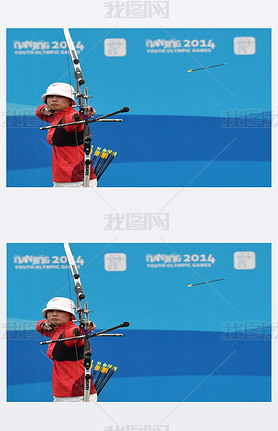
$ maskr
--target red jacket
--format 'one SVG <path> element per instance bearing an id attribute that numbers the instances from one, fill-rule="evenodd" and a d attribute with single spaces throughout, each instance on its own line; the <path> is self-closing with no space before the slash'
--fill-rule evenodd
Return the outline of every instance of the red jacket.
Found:
<path id="1" fill-rule="evenodd" d="M 48 129 L 47 142 L 53 146 L 52 170 L 53 178 L 53 182 L 78 182 L 84 180 L 84 163 L 83 140 L 83 136 L 84 125 L 75 125 L 58 128 Z M 77 114 L 81 120 L 82 119 L 74 108 L 70 107 L 63 110 L 54 112 L 52 116 L 47 116 L 40 113 L 41 109 L 48 105 L 41 105 L 36 109 L 36 114 L 41 120 L 49 122 L 52 125 L 56 125 L 60 123 L 67 123 L 75 121 L 73 117 Z M 96 177 L 91 162 L 91 168 L 90 179 L 95 179 Z"/>
<path id="2" fill-rule="evenodd" d="M 84 396 L 84 367 L 83 363 L 84 355 L 84 339 L 72 340 L 62 342 L 54 343 L 48 345 L 47 355 L 53 362 L 53 375 L 52 380 L 53 396 L 58 397 L 69 397 Z M 66 338 L 80 335 L 80 330 L 72 321 L 64 325 L 57 326 L 51 331 L 42 329 L 40 325 L 47 320 L 43 319 L 37 323 L 36 330 L 41 334 L 49 337 L 53 340 L 57 340 L 59 338 Z M 92 378 L 91 381 L 91 394 L 96 393 Z"/>

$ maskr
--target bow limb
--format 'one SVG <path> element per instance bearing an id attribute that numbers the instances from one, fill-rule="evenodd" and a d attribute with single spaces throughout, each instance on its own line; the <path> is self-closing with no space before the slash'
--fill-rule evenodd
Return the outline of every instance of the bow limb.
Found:
<path id="1" fill-rule="evenodd" d="M 83 94 L 81 94 L 81 87 L 85 82 L 85 81 L 82 74 L 80 62 L 78 58 L 77 52 L 70 34 L 69 30 L 66 28 L 64 28 L 64 34 L 72 60 L 75 72 L 74 77 L 75 75 L 77 87 L 77 92 L 76 96 L 82 103 L 83 105 Z"/>

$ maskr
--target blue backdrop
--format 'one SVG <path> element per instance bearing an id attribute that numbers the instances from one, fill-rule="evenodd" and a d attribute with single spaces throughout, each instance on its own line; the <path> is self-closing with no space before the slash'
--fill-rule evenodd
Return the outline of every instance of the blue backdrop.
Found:
<path id="1" fill-rule="evenodd" d="M 271 401 L 271 246 L 267 244 L 169 244 L 71 244 L 72 251 L 78 264 L 84 290 L 90 309 L 95 310 L 90 316 L 100 330 L 129 320 L 131 326 L 123 330 L 124 337 L 119 338 L 94 338 L 91 342 L 94 360 L 114 364 L 119 368 L 100 396 L 100 401 Z M 62 296 L 75 298 L 62 244 L 9 244 L 7 251 L 8 273 L 8 326 L 7 343 L 8 401 L 52 401 L 51 379 L 52 365 L 46 354 L 47 347 L 39 345 L 43 337 L 35 331 L 35 322 L 41 319 L 41 311 L 51 297 Z M 226 278 L 222 281 L 190 287 L 188 285 L 212 280 Z"/>
<path id="2" fill-rule="evenodd" d="M 128 106 L 131 112 L 122 116 L 123 123 L 99 123 L 91 126 L 94 148 L 98 146 L 116 150 L 118 155 L 99 182 L 99 186 L 185 186 L 196 187 L 219 186 L 250 186 L 263 187 L 271 185 L 271 134 L 270 123 L 271 101 L 271 33 L 269 29 L 72 29 L 71 33 L 78 50 L 84 76 L 92 98 L 91 103 L 100 115 Z M 35 108 L 41 104 L 41 96 L 50 84 L 57 81 L 68 82 L 75 85 L 71 61 L 68 57 L 62 29 L 9 29 L 7 35 L 7 100 L 8 104 L 7 139 L 7 186 L 52 186 L 51 169 L 51 148 L 46 142 L 46 131 L 38 130 L 43 123 L 34 116 Z M 227 65 L 188 74 L 188 70 L 223 63 Z"/>

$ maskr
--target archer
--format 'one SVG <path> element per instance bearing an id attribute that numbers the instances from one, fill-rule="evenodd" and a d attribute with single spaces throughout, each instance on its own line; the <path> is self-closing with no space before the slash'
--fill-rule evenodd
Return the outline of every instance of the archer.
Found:
<path id="1" fill-rule="evenodd" d="M 53 372 L 52 383 L 54 402 L 62 401 L 79 402 L 83 402 L 84 392 L 84 367 L 83 363 L 84 357 L 84 339 L 73 339 L 54 343 L 48 345 L 47 355 L 53 362 Z M 35 329 L 41 334 L 48 337 L 53 341 L 63 338 L 74 337 L 81 335 L 90 333 L 96 327 L 93 322 L 87 322 L 79 327 L 73 322 L 76 318 L 74 311 L 76 308 L 74 302 L 67 298 L 57 297 L 50 300 L 42 311 L 43 319 L 38 322 Z M 91 376 L 90 396 L 88 401 L 97 402 L 97 393 Z"/>
<path id="2" fill-rule="evenodd" d="M 83 187 L 84 175 L 84 157 L 83 146 L 84 124 L 73 124 L 65 127 L 49 129 L 47 137 L 48 143 L 53 146 L 52 171 L 54 187 Z M 64 124 L 88 119 L 95 114 L 95 110 L 89 106 L 84 106 L 81 113 L 76 111 L 73 107 L 76 103 L 74 97 L 75 91 L 71 85 L 59 82 L 50 85 L 42 96 L 43 105 L 39 106 L 36 111 L 36 115 L 42 120 L 48 122 L 53 126 L 60 124 Z M 89 187 L 96 187 L 98 182 L 91 162 Z"/>

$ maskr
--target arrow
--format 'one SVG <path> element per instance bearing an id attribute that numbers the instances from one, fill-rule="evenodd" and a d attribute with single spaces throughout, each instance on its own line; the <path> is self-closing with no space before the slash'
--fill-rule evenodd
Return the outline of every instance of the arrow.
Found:
<path id="1" fill-rule="evenodd" d="M 222 279 L 218 279 L 204 282 L 192 284 L 189 284 L 188 287 L 191 287 L 199 285 L 211 283 L 223 280 L 225 280 L 228 278 L 220 278 Z"/>
<path id="2" fill-rule="evenodd" d="M 186 72 L 191 72 L 207 69 L 217 67 L 226 65 L 228 63 L 222 63 L 224 64 L 219 64 L 205 67 L 194 69 L 190 69 Z"/>

